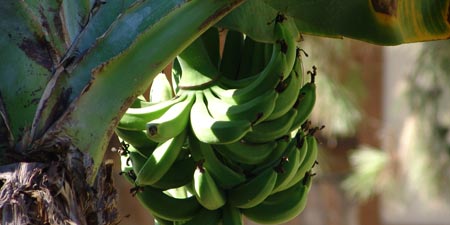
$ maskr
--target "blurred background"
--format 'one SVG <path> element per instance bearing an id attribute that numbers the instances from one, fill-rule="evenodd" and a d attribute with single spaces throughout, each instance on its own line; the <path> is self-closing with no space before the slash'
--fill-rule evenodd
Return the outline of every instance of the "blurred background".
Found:
<path id="1" fill-rule="evenodd" d="M 320 147 L 319 164 L 315 169 L 316 174 L 306 208 L 299 216 L 285 225 L 444 225 L 450 224 L 450 69 L 450 41 L 442 41 L 410 44 L 388 47 L 382 47 L 348 39 L 333 39 L 305 36 L 299 46 L 307 53 L 308 57 L 303 56 L 303 64 L 305 72 L 316 65 L 318 75 L 316 79 L 318 98 L 312 117 L 312 124 L 327 126 L 319 133 Z M 115 181 L 119 190 L 119 203 L 123 225 L 144 225 L 153 224 L 153 219 L 129 193 L 131 186 L 119 175 L 120 163 L 117 154 L 109 152 L 105 159 L 114 159 L 117 173 Z M 120 146 L 114 137 L 110 146 Z M 247 220 L 246 225 L 256 225 Z"/>

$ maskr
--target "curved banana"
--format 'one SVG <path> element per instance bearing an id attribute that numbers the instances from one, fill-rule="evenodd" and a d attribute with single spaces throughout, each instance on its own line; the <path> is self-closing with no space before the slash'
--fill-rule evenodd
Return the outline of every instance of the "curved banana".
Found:
<path id="1" fill-rule="evenodd" d="M 240 63 L 241 55 L 243 48 L 244 41 L 244 37 L 243 33 L 236 31 L 232 30 L 228 30 L 226 36 L 221 60 L 219 70 L 223 76 L 229 79 L 234 80 L 236 79 L 239 72 Z"/>
<path id="2" fill-rule="evenodd" d="M 220 222 L 222 215 L 222 214 L 221 210 L 210 210 L 203 208 L 201 208 L 194 217 L 186 222 L 183 222 L 182 225 L 218 225 Z"/>
<path id="3" fill-rule="evenodd" d="M 170 100 L 156 103 L 150 103 L 151 105 L 140 108 L 129 108 L 119 121 L 117 128 L 125 130 L 131 130 L 140 131 L 146 129 L 146 124 L 150 121 L 154 120 L 160 117 L 170 109 L 174 105 L 182 101 L 184 101 L 187 96 L 176 96 Z"/>
<path id="4" fill-rule="evenodd" d="M 214 95 L 210 89 L 205 89 L 204 92 L 207 102 L 208 109 L 210 113 L 215 119 L 224 120 L 247 120 L 255 124 L 265 120 L 266 118 L 270 116 L 274 109 L 276 102 L 278 98 L 278 93 L 274 90 L 270 90 L 263 94 L 247 102 L 240 104 L 231 104 L 221 100 L 221 99 Z"/>
<path id="5" fill-rule="evenodd" d="M 300 164 L 300 151 L 297 150 L 297 146 L 296 140 L 290 142 L 290 144 L 287 148 L 285 153 L 281 160 L 279 165 L 276 168 L 278 172 L 277 180 L 274 189 L 272 190 L 272 194 L 277 192 L 290 182 L 295 175 L 297 171 Z"/>
<path id="6" fill-rule="evenodd" d="M 163 142 L 178 135 L 185 130 L 189 121 L 189 116 L 193 102 L 194 102 L 195 97 L 192 93 L 187 93 L 187 98 L 183 101 L 179 102 L 168 109 L 162 116 L 157 119 L 150 121 L 146 124 L 146 129 L 148 137 L 152 140 L 156 142 Z"/>
<path id="7" fill-rule="evenodd" d="M 290 129 L 295 119 L 297 114 L 297 110 L 295 108 L 291 108 L 286 114 L 279 118 L 275 120 L 268 121 L 264 121 L 254 126 L 252 131 L 246 134 L 243 139 L 250 143 L 262 143 L 277 139 L 290 133 Z"/>
<path id="8" fill-rule="evenodd" d="M 218 209 L 224 205 L 226 200 L 224 191 L 219 188 L 212 177 L 209 173 L 208 169 L 204 168 L 202 164 L 200 163 L 195 170 L 193 177 L 192 188 L 193 195 L 194 195 L 202 206 L 209 210 L 214 210 Z"/>
<path id="9" fill-rule="evenodd" d="M 296 103 L 295 104 L 294 108 L 297 108 L 298 112 L 290 130 L 293 131 L 301 127 L 302 124 L 307 120 L 311 113 L 314 107 L 316 99 L 316 87 L 315 83 L 311 82 L 305 84 L 300 90 L 299 96 Z"/>
<path id="10" fill-rule="evenodd" d="M 190 115 L 190 119 L 192 130 L 196 137 L 202 142 L 212 144 L 224 144 L 234 142 L 239 140 L 252 129 L 251 122 L 243 120 L 228 121 L 218 120 L 213 118 L 210 114 L 207 108 L 206 104 L 204 100 L 204 94 L 199 90 L 196 94 L 195 101 L 192 107 Z"/>
<path id="11" fill-rule="evenodd" d="M 141 153 L 148 157 L 151 154 L 158 144 L 147 137 L 145 130 L 139 130 L 141 131 L 133 130 L 126 130 L 118 128 L 117 129 L 116 127 L 115 132 L 119 138 L 120 141 L 124 141 L 137 149 L 139 150 L 137 151 L 142 151 Z"/>
<path id="12" fill-rule="evenodd" d="M 232 143 L 221 145 L 214 145 L 214 148 L 222 155 L 228 159 L 235 162 L 245 164 L 252 165 L 256 165 L 261 163 L 267 160 L 271 155 L 273 151 L 277 146 L 277 141 L 272 141 L 264 143 L 258 144 L 247 143 L 242 141 L 238 141 Z"/>
<path id="13" fill-rule="evenodd" d="M 279 91 L 279 96 L 276 100 L 275 106 L 271 114 L 267 119 L 268 121 L 273 120 L 279 118 L 288 112 L 294 105 L 297 99 L 295 97 L 299 95 L 302 81 L 301 73 L 297 72 L 299 71 L 298 67 L 302 65 L 299 57 L 298 56 L 294 65 L 294 69 L 291 71 L 291 75 L 279 84 L 276 91 Z"/>
<path id="14" fill-rule="evenodd" d="M 243 79 L 253 75 L 257 74 L 263 70 L 266 64 L 264 54 L 265 47 L 267 43 L 258 42 L 246 35 L 244 42 L 243 50 L 241 54 L 241 59 L 238 74 L 236 79 Z"/>
<path id="15" fill-rule="evenodd" d="M 244 174 L 236 171 L 229 167 L 220 160 L 217 156 L 214 150 L 211 145 L 198 141 L 194 136 L 190 143 L 194 144 L 190 147 L 197 147 L 202 155 L 204 161 L 203 165 L 209 172 L 219 186 L 224 189 L 228 189 L 232 188 L 241 183 L 245 182 L 246 178 Z"/>
<path id="16" fill-rule="evenodd" d="M 296 51 L 296 46 L 294 34 L 287 29 L 282 27 L 286 26 L 285 22 L 277 22 L 275 24 L 275 33 L 279 38 L 273 46 L 271 58 L 264 69 L 260 72 L 254 81 L 244 88 L 236 89 L 227 89 L 216 85 L 211 87 L 211 90 L 220 98 L 230 103 L 240 104 L 258 96 L 270 89 L 274 89 L 280 81 L 285 79 L 289 74 L 293 67 Z"/>
<path id="17" fill-rule="evenodd" d="M 162 219 L 170 221 L 184 221 L 193 218 L 202 207 L 198 202 L 194 195 L 187 198 L 176 198 L 168 195 L 163 192 L 163 190 L 155 188 L 148 186 L 146 186 L 137 191 L 135 195 L 142 205 L 147 209 L 155 216 Z"/>
<path id="18" fill-rule="evenodd" d="M 169 81 L 164 73 L 160 73 L 155 76 L 155 77 L 152 82 L 152 84 L 149 91 L 149 101 L 152 102 L 160 102 L 167 101 L 173 98 L 173 93 L 171 85 Z"/>
<path id="19" fill-rule="evenodd" d="M 266 198 L 270 195 L 273 189 L 276 182 L 277 177 L 277 173 L 271 166 L 254 177 L 250 179 L 246 182 L 228 191 L 228 200 L 231 205 L 240 208 L 250 208 L 255 206 L 262 202 Z"/>
<path id="20" fill-rule="evenodd" d="M 316 163 L 318 152 L 317 140 L 316 139 L 313 135 L 308 134 L 305 138 L 307 146 L 307 150 L 306 155 L 295 175 L 287 186 L 288 187 L 292 186 L 293 185 L 305 177 L 305 173 L 306 175 L 311 169 L 314 165 Z"/>
<path id="21" fill-rule="evenodd" d="M 192 180 L 193 175 L 196 167 L 194 160 L 190 157 L 184 159 L 180 159 L 174 162 L 167 172 L 157 181 L 150 186 L 164 190 L 176 188 L 189 184 Z"/>
<path id="22" fill-rule="evenodd" d="M 169 170 L 172 165 L 176 160 L 181 151 L 186 139 L 187 135 L 187 129 L 184 129 L 181 133 L 174 137 L 166 141 L 159 144 L 153 152 L 148 158 L 145 163 L 139 171 L 135 182 L 137 186 L 147 185 L 151 185 L 157 182 Z"/>
<path id="23" fill-rule="evenodd" d="M 276 140 L 277 144 L 276 148 L 275 148 L 265 162 L 259 164 L 256 168 L 253 169 L 248 173 L 253 174 L 258 174 L 262 171 L 269 167 L 274 167 L 278 165 L 282 157 L 290 143 L 294 140 L 287 135 L 280 138 Z"/>
<path id="24" fill-rule="evenodd" d="M 231 205 L 227 203 L 222 209 L 222 215 L 223 213 L 222 220 L 222 225 L 244 225 L 243 221 L 242 214 L 239 208 L 232 206 Z"/>
<path id="25" fill-rule="evenodd" d="M 303 211 L 306 205 L 308 195 L 311 185 L 311 177 L 307 176 L 305 179 L 298 182 L 290 188 L 280 192 L 273 194 L 268 197 L 260 204 L 252 208 L 242 209 L 242 213 L 249 219 L 258 223 L 265 224 L 281 224 L 293 219 L 295 217 L 301 212 Z"/>
<path id="26" fill-rule="evenodd" d="M 174 225 L 174 222 L 173 221 L 165 220 L 161 218 L 159 218 L 153 215 L 154 219 L 154 224 L 157 225 Z"/>

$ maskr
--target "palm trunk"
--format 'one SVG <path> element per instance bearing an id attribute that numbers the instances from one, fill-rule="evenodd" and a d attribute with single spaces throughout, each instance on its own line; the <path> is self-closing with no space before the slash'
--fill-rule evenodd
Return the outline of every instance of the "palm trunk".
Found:
<path id="1" fill-rule="evenodd" d="M 83 225 L 108 224 L 118 224 L 117 195 L 112 178 L 112 163 L 105 163 L 99 169 L 93 186 L 88 185 L 87 178 L 92 171 L 92 161 L 81 152 L 70 148 L 67 154 L 58 156 L 56 160 L 44 163 L 32 162 L 23 162 L 0 166 L 0 178 L 3 182 L 0 191 L 0 203 L 2 224 L 75 224 Z"/>

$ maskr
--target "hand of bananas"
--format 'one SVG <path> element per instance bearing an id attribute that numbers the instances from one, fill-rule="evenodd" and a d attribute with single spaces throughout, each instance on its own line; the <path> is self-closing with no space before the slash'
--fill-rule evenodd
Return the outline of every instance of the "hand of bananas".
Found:
<path id="1" fill-rule="evenodd" d="M 139 97 L 122 118 L 116 130 L 119 137 L 128 146 L 122 155 L 122 171 L 137 188 L 135 194 L 139 200 L 153 215 L 158 224 L 211 224 L 236 225 L 243 224 L 242 215 L 261 224 L 273 224 L 282 223 L 295 217 L 304 209 L 311 184 L 313 167 L 317 157 L 317 141 L 313 135 L 315 130 L 304 125 L 315 103 L 314 71 L 311 76 L 311 81 L 304 84 L 300 55 L 296 45 L 297 31 L 290 29 L 284 16 L 278 15 L 274 22 L 269 25 L 274 27 L 274 34 L 278 37 L 276 43 L 259 43 L 235 31 L 228 31 L 222 56 L 219 56 L 218 29 L 211 29 L 205 33 L 209 38 L 200 38 L 179 55 L 174 65 L 173 85 L 162 78 L 155 79 L 150 92 L 150 102 Z"/>

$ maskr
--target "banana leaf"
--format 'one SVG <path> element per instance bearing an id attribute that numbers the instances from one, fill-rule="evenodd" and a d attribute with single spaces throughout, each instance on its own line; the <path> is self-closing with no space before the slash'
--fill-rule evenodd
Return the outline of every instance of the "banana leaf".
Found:
<path id="1" fill-rule="evenodd" d="M 218 23 L 218 26 L 241 31 L 253 38 L 263 41 L 274 41 L 270 26 L 266 26 L 280 12 L 292 18 L 301 33 L 313 35 L 340 38 L 346 37 L 380 45 L 396 45 L 406 43 L 446 39 L 450 38 L 450 0 L 372 0 L 368 1 L 355 0 L 249 0 Z"/>

